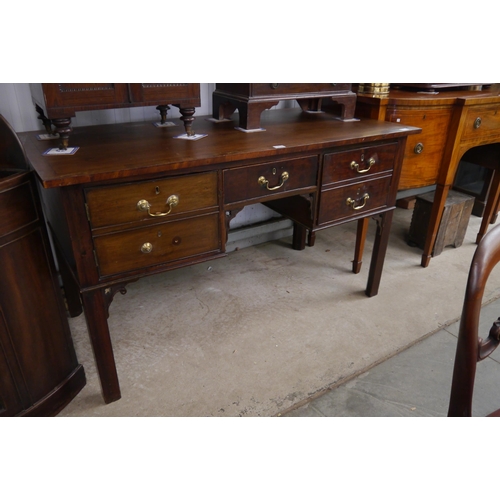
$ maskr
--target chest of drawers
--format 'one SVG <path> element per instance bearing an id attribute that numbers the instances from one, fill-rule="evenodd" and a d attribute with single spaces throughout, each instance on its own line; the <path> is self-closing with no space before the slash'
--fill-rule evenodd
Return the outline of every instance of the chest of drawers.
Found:
<path id="1" fill-rule="evenodd" d="M 322 101 L 333 101 L 340 109 L 338 116 L 345 121 L 353 118 L 356 104 L 356 94 L 352 92 L 350 83 L 218 83 L 213 94 L 213 117 L 218 120 L 229 119 L 237 108 L 239 113 L 239 127 L 245 130 L 253 130 L 261 128 L 261 113 L 265 110 L 269 109 L 283 100 L 296 100 L 302 109 L 309 112 L 319 112 L 322 108 Z"/>
<path id="2" fill-rule="evenodd" d="M 30 161 L 41 183 L 45 209 L 61 260 L 61 269 L 72 314 L 78 314 L 81 299 L 101 381 L 104 399 L 108 403 L 121 397 L 107 321 L 108 309 L 114 295 L 124 291 L 127 283 L 148 275 L 224 256 L 229 220 L 247 204 L 266 203 L 294 221 L 294 248 L 300 248 L 304 235 L 350 220 L 368 222 L 368 216 L 377 216 L 380 221 L 371 261 L 366 294 L 371 297 L 378 292 L 393 212 L 402 158 L 407 136 L 420 131 L 416 128 L 368 120 L 344 123 L 327 114 L 310 115 L 298 109 L 265 112 L 266 133 L 242 134 L 229 122 L 216 123 L 200 119 L 200 132 L 208 135 L 201 141 L 177 141 L 170 129 L 153 127 L 149 124 L 126 124 L 90 127 L 74 130 L 81 149 L 73 156 L 43 156 L 46 145 L 37 141 L 34 134 L 20 134 Z"/>
<path id="3" fill-rule="evenodd" d="M 65 150 L 68 146 L 71 129 L 71 118 L 79 111 L 85 111 L 120 108 L 152 106 L 156 106 L 160 113 L 162 123 L 165 122 L 169 103 L 180 109 L 187 135 L 193 135 L 192 125 L 195 108 L 201 106 L 200 95 L 200 84 L 196 83 L 30 83 L 30 89 L 35 107 L 48 131 L 52 133 L 52 124 L 55 128 L 55 132 L 60 136 L 59 147 Z"/>

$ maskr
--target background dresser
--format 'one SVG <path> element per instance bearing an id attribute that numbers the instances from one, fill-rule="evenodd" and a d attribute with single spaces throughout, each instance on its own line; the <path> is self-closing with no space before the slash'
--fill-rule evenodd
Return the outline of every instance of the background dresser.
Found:
<path id="1" fill-rule="evenodd" d="M 463 159 L 494 170 L 482 223 L 477 239 L 478 242 L 485 233 L 489 223 L 495 218 L 498 208 L 500 164 L 498 160 L 500 144 L 500 87 L 496 84 L 484 90 L 445 90 L 439 89 L 434 92 L 423 92 L 399 90 L 392 90 L 387 97 L 371 97 L 359 95 L 357 99 L 356 116 L 365 117 L 422 127 L 422 134 L 409 140 L 405 152 L 399 190 L 436 185 L 436 191 L 421 263 L 426 268 L 430 262 L 447 195 L 455 180 L 459 162 Z"/>
<path id="2" fill-rule="evenodd" d="M 229 119 L 237 108 L 239 113 L 239 127 L 245 130 L 261 129 L 261 115 L 263 111 L 271 108 L 283 100 L 296 100 L 303 110 L 309 112 L 319 112 L 322 108 L 323 101 L 335 102 L 339 108 L 338 115 L 340 119 L 347 120 L 353 118 L 356 104 L 356 94 L 352 92 L 350 83 L 216 83 L 216 89 L 213 93 L 213 117 L 218 120 Z"/>

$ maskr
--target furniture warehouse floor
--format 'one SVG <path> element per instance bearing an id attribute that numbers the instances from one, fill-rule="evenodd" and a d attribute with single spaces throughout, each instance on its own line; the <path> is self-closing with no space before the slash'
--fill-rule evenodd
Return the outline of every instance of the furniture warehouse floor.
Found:
<path id="1" fill-rule="evenodd" d="M 396 208 L 379 294 L 369 299 L 364 292 L 368 267 L 368 260 L 356 276 L 351 270 L 357 224 L 348 223 L 318 233 L 314 247 L 299 251 L 291 250 L 291 236 L 231 252 L 226 258 L 145 278 L 128 286 L 128 294 L 116 297 L 111 306 L 110 327 L 123 398 L 113 403 L 104 405 L 83 315 L 69 320 L 79 361 L 85 367 L 88 383 L 76 398 L 60 413 L 60 417 L 81 416 L 247 416 L 252 417 L 367 416 L 446 416 L 458 328 L 469 267 L 476 247 L 475 238 L 482 219 L 472 216 L 461 248 L 448 247 L 425 268 L 420 267 L 420 250 L 405 243 L 413 211 Z M 477 392 L 473 408 L 478 416 L 488 414 L 493 376 L 490 383 L 481 383 L 493 369 L 500 372 L 499 354 L 478 365 Z M 496 310 L 500 293 L 500 272 L 494 270 L 484 295 L 485 336 L 492 321 L 500 315 Z M 365 249 L 369 256 L 376 226 L 371 220 Z"/>

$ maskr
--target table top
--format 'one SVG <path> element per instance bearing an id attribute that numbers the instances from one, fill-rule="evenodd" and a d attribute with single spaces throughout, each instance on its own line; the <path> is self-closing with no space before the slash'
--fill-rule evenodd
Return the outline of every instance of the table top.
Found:
<path id="1" fill-rule="evenodd" d="M 36 139 L 40 132 L 24 132 L 19 136 L 30 162 L 40 179 L 44 187 L 48 188 L 107 181 L 172 172 L 184 173 L 193 170 L 211 170 L 218 164 L 230 164 L 238 167 L 238 162 L 301 153 L 374 141 L 401 137 L 421 132 L 419 128 L 375 120 L 364 119 L 344 122 L 329 113 L 305 113 L 298 108 L 264 111 L 261 121 L 264 132 L 243 132 L 234 128 L 238 121 L 213 122 L 207 117 L 197 117 L 192 128 L 196 134 L 208 134 L 196 141 L 173 138 L 184 133 L 182 123 L 175 127 L 156 127 L 150 122 L 128 123 L 81 127 L 75 127 L 70 136 L 70 146 L 79 146 L 75 154 L 60 156 L 43 156 L 44 151 L 57 146 L 57 141 L 43 141 Z"/>

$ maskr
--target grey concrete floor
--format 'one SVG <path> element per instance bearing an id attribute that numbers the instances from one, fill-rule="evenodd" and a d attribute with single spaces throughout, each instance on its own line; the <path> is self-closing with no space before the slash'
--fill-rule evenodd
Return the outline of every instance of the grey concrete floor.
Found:
<path id="1" fill-rule="evenodd" d="M 85 368 L 88 384 L 61 413 L 60 417 L 119 416 L 201 417 L 206 416 L 389 416 L 446 416 L 456 338 L 453 324 L 460 318 L 468 271 L 476 247 L 475 240 L 481 219 L 472 217 L 462 247 L 448 247 L 425 268 L 420 267 L 421 250 L 407 245 L 405 239 L 410 227 L 412 211 L 399 209 L 395 213 L 379 294 L 370 298 L 364 295 L 375 228 L 371 220 L 361 272 L 355 276 L 351 269 L 357 224 L 350 223 L 318 232 L 315 245 L 300 252 L 290 249 L 291 237 L 232 251 L 226 258 L 141 279 L 127 286 L 127 295 L 117 295 L 110 307 L 109 325 L 123 398 L 109 405 L 104 404 L 83 315 L 69 320 L 78 358 Z M 500 298 L 500 266 L 489 278 L 484 300 L 487 304 Z M 484 362 L 480 372 L 496 366 L 495 357 Z M 480 415 L 489 412 L 479 401 L 475 411 Z"/>
<path id="2" fill-rule="evenodd" d="M 459 324 L 455 322 L 357 377 L 294 409 L 280 416 L 286 417 L 445 417 L 447 414 Z M 500 407 L 500 353 L 494 352 L 491 356 L 478 364 L 473 399 L 473 416 L 486 416 Z M 486 337 L 491 326 L 500 316 L 500 300 L 497 299 L 482 307 L 480 326 L 480 336 Z"/>

